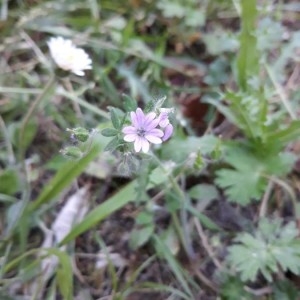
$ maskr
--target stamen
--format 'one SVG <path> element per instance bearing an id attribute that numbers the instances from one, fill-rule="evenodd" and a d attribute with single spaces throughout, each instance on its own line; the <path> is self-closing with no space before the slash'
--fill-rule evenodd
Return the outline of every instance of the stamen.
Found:
<path id="1" fill-rule="evenodd" d="M 144 137 L 145 133 L 146 133 L 145 129 L 141 128 L 139 129 L 137 129 L 137 133 L 140 137 Z"/>

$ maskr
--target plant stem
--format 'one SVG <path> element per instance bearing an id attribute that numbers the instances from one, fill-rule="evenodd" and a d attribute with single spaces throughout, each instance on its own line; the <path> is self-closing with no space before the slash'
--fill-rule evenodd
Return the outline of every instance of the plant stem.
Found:
<path id="1" fill-rule="evenodd" d="M 194 256 L 194 252 L 192 249 L 191 245 L 188 244 L 187 240 L 183 231 L 182 231 L 179 219 L 176 213 L 171 213 L 173 224 L 181 242 L 189 258 L 193 258 Z M 156 155 L 152 153 L 152 157 L 154 158 L 158 165 L 164 172 L 168 177 L 169 181 L 181 202 L 183 204 L 182 207 L 184 206 L 184 202 L 186 199 L 186 197 L 182 190 L 175 179 L 172 176 L 165 168 L 159 159 Z"/>
<path id="2" fill-rule="evenodd" d="M 2 117 L 0 115 L 0 129 L 1 129 L 3 133 L 3 137 L 4 137 L 7 150 L 8 156 L 8 160 L 10 164 L 15 164 L 15 158 L 12 145 L 10 141 L 9 135 L 4 121 Z"/>
<path id="3" fill-rule="evenodd" d="M 19 152 L 19 159 L 22 163 L 23 162 L 25 157 L 24 158 L 25 153 L 24 144 L 24 134 L 29 121 L 32 116 L 35 112 L 37 108 L 49 91 L 53 86 L 55 82 L 55 78 L 54 73 L 50 78 L 40 95 L 38 95 L 38 96 L 31 105 L 24 118 L 22 122 L 19 134 L 18 144 Z M 25 168 L 24 171 L 26 171 Z M 23 166 L 24 168 L 24 163 Z"/>
<path id="4" fill-rule="evenodd" d="M 262 218 L 266 215 L 268 202 L 269 199 L 273 188 L 274 186 L 274 182 L 271 180 L 274 178 L 271 178 L 269 182 L 266 190 L 263 197 L 260 208 L 259 213 L 259 217 Z"/>

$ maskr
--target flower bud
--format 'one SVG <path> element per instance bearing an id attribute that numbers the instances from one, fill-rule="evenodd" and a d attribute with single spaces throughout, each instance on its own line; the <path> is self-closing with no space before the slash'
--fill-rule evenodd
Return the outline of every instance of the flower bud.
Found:
<path id="1" fill-rule="evenodd" d="M 74 138 L 81 142 L 86 142 L 90 136 L 89 132 L 85 128 L 79 127 L 77 128 L 71 129 L 67 129 L 67 131 L 71 132 L 73 134 Z"/>
<path id="2" fill-rule="evenodd" d="M 69 146 L 65 148 L 60 151 L 63 155 L 68 156 L 68 157 L 77 159 L 82 157 L 82 151 L 77 147 L 73 146 Z"/>

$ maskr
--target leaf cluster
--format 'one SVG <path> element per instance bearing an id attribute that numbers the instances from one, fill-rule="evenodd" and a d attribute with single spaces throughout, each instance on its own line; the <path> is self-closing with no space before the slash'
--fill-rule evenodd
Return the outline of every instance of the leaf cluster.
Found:
<path id="1" fill-rule="evenodd" d="M 224 160 L 233 168 L 224 168 L 216 172 L 217 177 L 215 181 L 219 186 L 225 189 L 225 193 L 228 197 L 229 200 L 246 206 L 252 199 L 259 200 L 266 187 L 268 180 L 272 176 L 285 176 L 291 169 L 296 157 L 290 153 L 281 153 L 277 155 L 271 155 L 266 157 L 257 155 L 247 147 L 242 147 L 238 144 L 233 144 L 225 150 Z"/>
<path id="2" fill-rule="evenodd" d="M 254 234 L 244 233 L 238 235 L 235 245 L 229 247 L 229 254 L 227 258 L 231 265 L 240 273 L 242 281 L 255 281 L 258 275 L 262 274 L 267 281 L 273 281 L 274 279 L 273 275 L 281 270 L 285 272 L 290 271 L 296 275 L 300 274 L 300 241 L 298 238 L 298 230 L 294 221 L 284 225 L 280 219 L 270 221 L 266 219 L 262 219 L 259 223 L 258 228 Z"/>

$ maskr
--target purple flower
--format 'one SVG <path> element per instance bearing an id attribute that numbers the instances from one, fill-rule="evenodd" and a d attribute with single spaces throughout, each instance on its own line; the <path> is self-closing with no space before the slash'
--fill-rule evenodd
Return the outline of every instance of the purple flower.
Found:
<path id="1" fill-rule="evenodd" d="M 162 141 L 164 141 L 168 140 L 171 136 L 173 132 L 173 126 L 170 124 L 168 124 L 164 129 L 164 134 L 162 138 Z"/>
<path id="2" fill-rule="evenodd" d="M 162 141 L 164 141 L 168 140 L 171 136 L 173 132 L 173 127 L 170 123 L 168 117 L 168 111 L 162 111 L 158 117 L 159 121 L 159 126 L 164 129 L 164 134 L 162 138 Z"/>
<path id="3" fill-rule="evenodd" d="M 160 124 L 160 119 L 156 118 L 156 114 L 154 112 L 150 112 L 146 116 L 140 108 L 137 108 L 136 112 L 131 112 L 131 116 L 132 126 L 127 126 L 123 128 L 122 132 L 125 134 L 124 139 L 127 142 L 134 142 L 134 148 L 136 152 L 140 152 L 141 150 L 145 153 L 149 152 L 150 143 L 157 144 L 162 143 L 162 137 L 164 136 L 164 132 L 162 130 L 155 128 Z"/>

